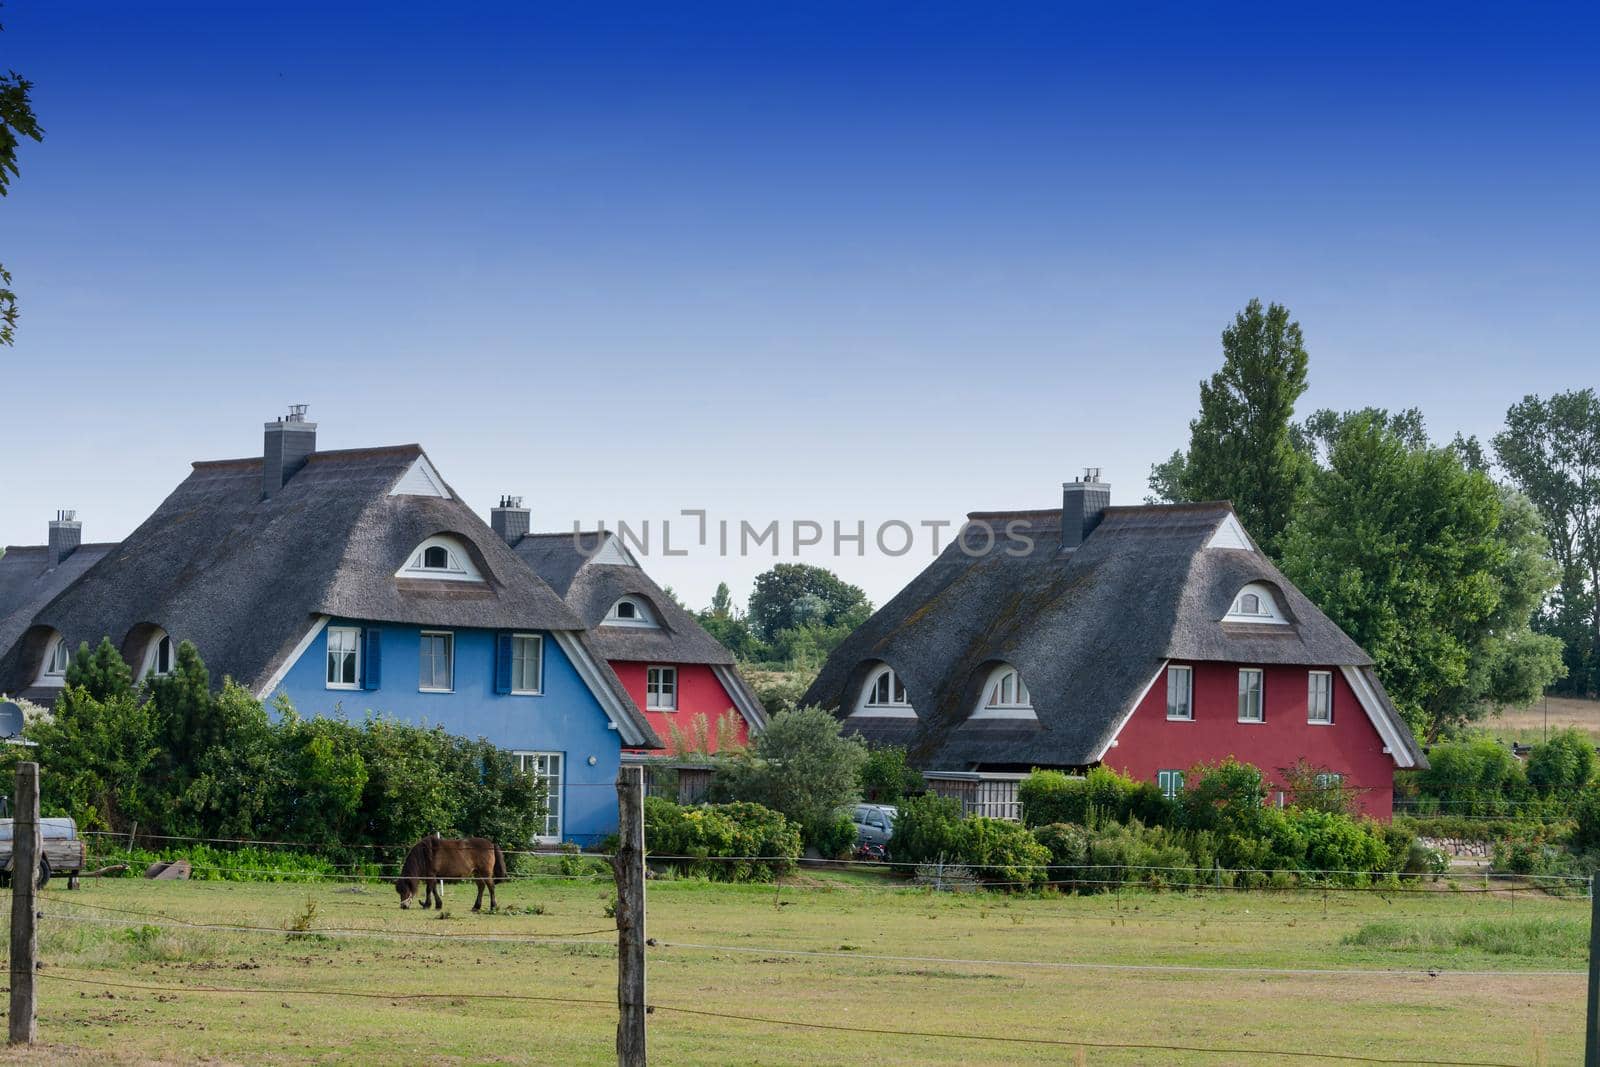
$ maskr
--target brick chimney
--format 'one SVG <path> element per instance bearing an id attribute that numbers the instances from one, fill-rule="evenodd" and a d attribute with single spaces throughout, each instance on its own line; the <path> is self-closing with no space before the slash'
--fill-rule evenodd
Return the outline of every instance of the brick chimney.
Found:
<path id="1" fill-rule="evenodd" d="M 265 425 L 263 456 L 263 476 L 262 497 L 267 499 L 278 492 L 305 463 L 309 455 L 316 450 L 316 424 L 306 420 L 307 404 L 290 405 L 289 414 Z"/>
<path id="2" fill-rule="evenodd" d="M 48 523 L 48 567 L 54 567 L 70 556 L 82 544 L 82 523 L 77 520 L 75 510 L 59 510 L 55 519 Z"/>
<path id="3" fill-rule="evenodd" d="M 1100 480 L 1101 472 L 1099 467 L 1086 468 L 1082 477 L 1063 484 L 1063 505 L 1061 518 L 1063 551 L 1078 548 L 1098 525 L 1110 503 L 1110 486 Z"/>
<path id="4" fill-rule="evenodd" d="M 523 507 L 522 498 L 518 496 L 503 495 L 497 506 L 491 509 L 490 526 L 509 545 L 514 545 L 530 531 L 531 514 L 529 509 Z"/>

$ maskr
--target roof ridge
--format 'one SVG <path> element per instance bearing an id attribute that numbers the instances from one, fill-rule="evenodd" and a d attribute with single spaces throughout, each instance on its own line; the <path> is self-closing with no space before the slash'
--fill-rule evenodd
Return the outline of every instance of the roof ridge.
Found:
<path id="1" fill-rule="evenodd" d="M 306 462 L 311 463 L 331 459 L 351 458 L 366 455 L 407 454 L 424 454 L 421 446 L 418 442 L 392 445 L 369 446 L 341 449 L 318 450 L 307 454 Z M 204 469 L 234 466 L 259 466 L 263 461 L 261 456 L 244 457 L 191 461 L 191 468 Z"/>

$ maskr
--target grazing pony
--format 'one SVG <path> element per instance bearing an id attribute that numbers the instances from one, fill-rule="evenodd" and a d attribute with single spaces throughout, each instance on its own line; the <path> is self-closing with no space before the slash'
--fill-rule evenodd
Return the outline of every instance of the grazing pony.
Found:
<path id="1" fill-rule="evenodd" d="M 424 909 L 433 904 L 442 911 L 443 905 L 441 887 L 444 880 L 459 881 L 471 879 L 476 880 L 478 892 L 472 911 L 481 910 L 485 887 L 489 891 L 491 911 L 496 910 L 495 883 L 508 877 L 501 848 L 486 838 L 443 839 L 437 833 L 423 838 L 408 853 L 395 884 L 402 908 L 409 908 L 421 882 L 425 888 Z"/>

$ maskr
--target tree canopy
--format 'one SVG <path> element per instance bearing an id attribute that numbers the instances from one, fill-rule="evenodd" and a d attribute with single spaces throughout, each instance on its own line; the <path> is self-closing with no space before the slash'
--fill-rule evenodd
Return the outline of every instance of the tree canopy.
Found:
<path id="1" fill-rule="evenodd" d="M 1307 388 L 1308 359 L 1299 324 L 1291 320 L 1287 308 L 1253 299 L 1222 334 L 1223 366 L 1200 386 L 1200 412 L 1190 424 L 1190 446 L 1151 468 L 1150 485 L 1155 498 L 1171 501 L 1231 500 L 1242 522 L 1269 555 L 1278 556 L 1281 540 L 1309 474 L 1309 462 L 1297 444 L 1293 429 L 1294 405 Z"/>
<path id="2" fill-rule="evenodd" d="M 1458 448 L 1429 446 L 1414 411 L 1393 416 L 1376 408 L 1339 415 L 1322 412 L 1307 421 L 1325 454 L 1324 464 L 1314 469 L 1306 496 L 1283 540 L 1283 568 L 1295 583 L 1373 657 L 1387 689 L 1416 731 L 1431 739 L 1482 716 L 1491 706 L 1529 703 L 1562 671 L 1558 642 L 1529 630 L 1530 616 L 1554 582 L 1536 510 L 1522 495 L 1497 486 L 1481 471 L 1471 470 Z"/>
<path id="3" fill-rule="evenodd" d="M 1546 400 L 1530 395 L 1508 409 L 1505 428 L 1492 441 L 1497 461 L 1518 489 L 1535 504 L 1559 574 L 1556 594 L 1540 609 L 1536 628 L 1562 640 L 1568 690 L 1580 694 L 1600 694 L 1600 399 L 1592 388 L 1556 394 Z"/>
<path id="4" fill-rule="evenodd" d="M 11 180 L 19 174 L 18 151 L 23 139 L 42 142 L 44 132 L 32 108 L 30 95 L 34 84 L 12 70 L 0 75 L 0 196 L 8 195 Z M 12 345 L 18 314 L 17 297 L 10 287 L 11 274 L 0 264 L 0 344 Z"/>

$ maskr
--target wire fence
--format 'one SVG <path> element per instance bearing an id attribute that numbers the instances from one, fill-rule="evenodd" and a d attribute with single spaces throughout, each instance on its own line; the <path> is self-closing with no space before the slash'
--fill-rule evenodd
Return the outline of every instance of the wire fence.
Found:
<path id="1" fill-rule="evenodd" d="M 658 937 L 649 943 L 658 960 L 689 965 L 719 956 L 823 962 L 834 968 L 886 967 L 1170 977 L 1230 976 L 1271 981 L 1315 980 L 1363 983 L 1469 980 L 1475 983 L 1573 982 L 1585 973 L 1578 969 L 1319 966 L 1213 962 L 1025 958 L 794 945 L 775 930 L 764 940 L 754 931 L 731 931 L 737 938 Z M 1209 868 L 1087 863 L 1073 865 L 1067 878 L 1059 864 L 1007 865 L 1020 874 L 1043 873 L 1051 886 L 1086 889 L 1162 888 L 1204 893 L 1321 894 L 1325 910 L 1331 894 L 1426 894 L 1441 900 L 1467 895 L 1508 899 L 1589 884 L 1578 875 L 1518 875 L 1485 870 L 1374 878 L 1372 872 L 1346 869 Z M 247 921 L 206 921 L 159 909 L 119 906 L 73 894 L 51 894 L 42 918 L 46 928 L 154 929 L 235 939 L 243 946 L 286 938 L 387 942 L 400 945 L 514 946 L 532 952 L 577 950 L 602 957 L 616 957 L 616 925 L 529 929 L 524 932 L 423 930 L 329 919 L 294 929 Z M 1115 1041 L 1088 1034 L 1047 1036 L 1022 1032 L 860 1025 L 792 1014 L 732 1011 L 668 999 L 648 1001 L 648 1012 L 732 1022 L 778 1031 L 799 1030 L 1001 1048 L 1033 1047 L 1213 1057 L 1224 1063 L 1305 1061 L 1429 1065 L 1433 1067 L 1527 1067 L 1511 1060 L 1398 1056 L 1262 1045 Z M 234 995 L 297 998 L 352 998 L 376 1001 L 526 1002 L 570 1007 L 597 1018 L 617 1013 L 616 999 L 485 989 L 467 991 L 350 989 L 310 984 L 216 984 L 140 982 L 52 964 L 39 977 L 64 985 L 151 993 L 163 997 Z M 680 865 L 775 864 L 782 868 L 772 892 L 937 894 L 946 886 L 926 883 L 927 864 L 764 856 L 655 855 L 648 860 L 669 878 Z M 190 865 L 194 872 L 247 882 L 373 884 L 399 870 L 383 853 L 402 853 L 414 843 L 343 845 L 263 839 L 138 835 L 174 848 L 197 845 L 311 852 L 370 851 L 372 862 L 326 861 L 324 870 L 268 866 Z M 575 887 L 612 884 L 611 853 L 533 847 L 503 853 L 532 865 L 503 881 Z M 1135 922 L 1296 924 L 1305 915 L 1275 918 L 1140 915 Z M 128 834 L 90 833 L 97 850 L 114 854 Z M 1033 889 L 1037 878 L 982 881 L 990 889 Z M 516 921 L 546 926 L 539 916 L 521 913 Z M 1259 880 L 1282 877 L 1291 884 L 1259 884 Z M 1105 923 L 1103 911 L 1081 921 Z"/>

